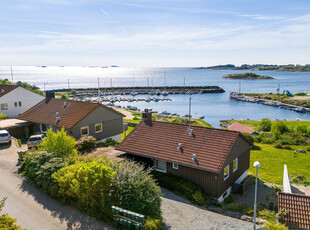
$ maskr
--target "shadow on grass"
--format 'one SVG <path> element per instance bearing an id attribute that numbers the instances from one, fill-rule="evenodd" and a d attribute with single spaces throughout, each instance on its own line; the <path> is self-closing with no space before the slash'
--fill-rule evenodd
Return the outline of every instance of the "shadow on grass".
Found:
<path id="1" fill-rule="evenodd" d="M 70 206 L 61 204 L 59 201 L 54 199 L 50 197 L 42 191 L 36 188 L 25 180 L 21 183 L 20 188 L 23 192 L 25 192 L 34 197 L 35 201 L 39 203 L 46 209 L 50 211 L 52 216 L 58 219 L 62 222 L 66 222 L 67 226 L 67 229 L 92 230 L 93 229 L 103 230 L 101 229 L 115 229 L 105 223 L 97 220 L 82 213 L 76 209 Z"/>

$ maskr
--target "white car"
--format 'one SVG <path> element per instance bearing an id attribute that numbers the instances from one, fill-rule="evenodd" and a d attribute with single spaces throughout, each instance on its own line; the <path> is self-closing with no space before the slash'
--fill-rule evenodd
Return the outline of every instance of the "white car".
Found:
<path id="1" fill-rule="evenodd" d="M 30 136 L 30 137 L 27 142 L 28 149 L 35 147 L 36 147 L 42 142 L 45 137 L 44 134 L 36 134 L 38 135 L 34 135 Z"/>
<path id="2" fill-rule="evenodd" d="M 8 143 L 10 144 L 11 142 L 11 138 L 12 140 L 11 136 L 7 130 L 0 130 L 0 144 L 4 143 Z"/>

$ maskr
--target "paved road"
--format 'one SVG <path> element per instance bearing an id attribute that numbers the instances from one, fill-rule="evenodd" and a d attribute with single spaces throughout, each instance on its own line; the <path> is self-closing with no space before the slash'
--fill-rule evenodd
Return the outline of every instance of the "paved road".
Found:
<path id="1" fill-rule="evenodd" d="M 89 217 L 86 215 L 69 206 L 61 205 L 58 201 L 51 198 L 25 181 L 16 172 L 18 167 L 17 166 L 18 159 L 17 154 L 18 148 L 14 142 L 11 147 L 7 145 L 0 145 L 0 199 L 3 197 L 7 197 L 6 204 L 2 212 L 7 212 L 10 216 L 18 219 L 18 224 L 29 230 L 51 230 L 74 229 L 111 229 L 113 228 L 102 222 Z"/>
<path id="2" fill-rule="evenodd" d="M 161 209 L 162 209 L 164 220 L 166 224 L 168 229 L 183 230 L 243 230 L 252 229 L 253 227 L 252 223 L 223 215 L 209 211 L 205 208 L 193 205 L 188 201 L 178 196 L 163 188 L 162 189 L 163 196 Z"/>

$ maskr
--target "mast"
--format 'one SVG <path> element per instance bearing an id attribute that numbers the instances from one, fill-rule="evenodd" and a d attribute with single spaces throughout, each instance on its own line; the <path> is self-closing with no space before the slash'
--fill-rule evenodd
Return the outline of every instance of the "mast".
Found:
<path id="1" fill-rule="evenodd" d="M 70 83 L 68 78 L 68 89 L 70 89 Z"/>
<path id="2" fill-rule="evenodd" d="M 12 66 L 10 66 L 11 70 L 11 74 L 12 84 L 13 82 L 13 75 Z"/>
<path id="3" fill-rule="evenodd" d="M 100 91 L 99 80 L 99 76 L 98 78 L 98 97 L 100 97 Z"/>
<path id="4" fill-rule="evenodd" d="M 191 129 L 191 125 L 190 121 L 191 115 L 191 97 L 189 97 L 189 129 Z"/>

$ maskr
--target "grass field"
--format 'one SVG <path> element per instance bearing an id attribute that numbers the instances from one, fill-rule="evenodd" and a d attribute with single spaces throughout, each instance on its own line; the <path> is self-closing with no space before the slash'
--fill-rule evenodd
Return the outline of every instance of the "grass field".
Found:
<path id="1" fill-rule="evenodd" d="M 259 122 L 261 121 L 244 120 L 245 121 L 230 120 L 229 123 L 232 124 L 236 122 L 237 122 L 244 125 L 248 126 L 248 127 L 253 129 L 257 131 L 259 131 Z M 292 127 L 301 126 L 305 126 L 309 128 L 310 128 L 310 121 L 284 121 L 287 126 L 291 129 Z M 272 121 L 272 123 L 275 123 L 277 121 Z"/>
<path id="2" fill-rule="evenodd" d="M 128 126 L 128 130 L 126 132 L 126 136 L 135 128 L 133 127 Z M 121 141 L 125 138 L 125 134 L 123 132 L 121 135 Z"/>
<path id="3" fill-rule="evenodd" d="M 276 149 L 272 145 L 264 144 L 256 144 L 260 150 L 251 150 L 250 164 L 249 171 L 255 176 L 255 168 L 253 167 L 253 163 L 258 160 L 261 164 L 261 167 L 259 169 L 258 178 L 264 181 L 278 184 L 282 186 L 283 174 L 283 165 L 287 164 L 289 175 L 295 175 L 302 174 L 309 178 L 310 178 L 310 153 L 298 153 L 295 155 L 293 150 Z M 294 149 L 305 149 L 306 151 L 306 146 L 294 146 L 290 146 Z"/>

